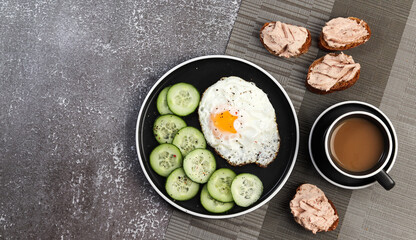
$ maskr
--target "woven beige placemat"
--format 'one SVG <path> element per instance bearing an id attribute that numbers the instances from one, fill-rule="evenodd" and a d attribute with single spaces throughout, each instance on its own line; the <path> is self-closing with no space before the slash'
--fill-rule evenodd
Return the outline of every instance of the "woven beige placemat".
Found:
<path id="1" fill-rule="evenodd" d="M 225 54 L 243 58 L 258 64 L 269 72 L 278 80 L 288 93 L 297 111 L 300 125 L 300 147 L 297 162 L 293 172 L 285 186 L 267 205 L 251 213 L 237 218 L 222 220 L 207 220 L 191 216 L 175 210 L 170 220 L 166 235 L 167 239 L 331 239 L 337 238 L 348 239 L 415 239 L 416 235 L 415 229 L 416 191 L 415 180 L 416 162 L 413 158 L 416 154 L 416 83 L 413 79 L 416 74 L 415 66 L 416 46 L 416 5 L 410 1 L 351 1 L 347 0 L 333 1 L 277 1 L 243 0 Z M 345 100 L 358 100 L 367 102 L 381 108 L 392 121 L 396 129 L 399 140 L 399 152 L 395 166 L 391 172 L 392 177 L 396 180 L 396 187 L 388 192 L 376 185 L 363 190 L 346 190 L 333 186 L 320 177 L 310 162 L 307 147 L 307 138 L 313 122 L 323 110 L 333 104 Z M 362 66 L 360 80 L 349 90 L 322 96 L 311 93 L 305 89 L 304 83 L 309 65 L 316 59 L 326 54 L 317 48 L 317 38 L 326 21 L 337 16 L 345 17 L 352 16 L 363 19 L 371 26 L 372 36 L 368 43 L 344 52 L 354 57 Z M 314 235 L 304 230 L 293 221 L 289 208 L 289 201 L 293 196 L 298 185 L 305 182 L 318 185 L 335 204 L 340 216 L 340 225 L 335 231 Z M 313 38 L 312 45 L 308 53 L 298 58 L 286 59 L 276 57 L 268 53 L 261 44 L 258 37 L 261 26 L 266 22 L 277 20 L 306 27 L 310 30 Z"/>

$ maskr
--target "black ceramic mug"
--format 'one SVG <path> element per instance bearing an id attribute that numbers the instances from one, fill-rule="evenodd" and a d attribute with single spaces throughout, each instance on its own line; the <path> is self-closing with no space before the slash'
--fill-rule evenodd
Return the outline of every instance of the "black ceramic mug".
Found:
<path id="1" fill-rule="evenodd" d="M 342 174 L 348 177 L 358 179 L 373 177 L 387 190 L 389 190 L 394 187 L 395 183 L 393 179 L 388 175 L 384 169 L 388 162 L 392 153 L 392 138 L 390 133 L 386 125 L 376 116 L 370 113 L 362 111 L 352 111 L 344 114 L 340 116 L 330 125 L 325 134 L 325 152 L 327 157 L 333 168 Z M 331 137 L 338 125 L 342 122 L 351 118 L 361 118 L 367 120 L 377 127 L 382 135 L 382 139 L 384 144 L 383 150 L 377 162 L 374 166 L 367 170 L 358 172 L 354 171 L 348 170 L 339 165 L 334 158 L 331 152 Z"/>

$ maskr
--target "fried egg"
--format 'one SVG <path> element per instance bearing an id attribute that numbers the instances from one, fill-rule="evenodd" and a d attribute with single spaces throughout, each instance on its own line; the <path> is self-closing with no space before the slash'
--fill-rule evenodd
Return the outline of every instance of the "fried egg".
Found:
<path id="1" fill-rule="evenodd" d="M 265 167 L 274 160 L 277 155 L 280 145 L 280 139 L 277 126 L 275 110 L 265 93 L 251 82 L 246 81 L 238 77 L 231 76 L 222 79 L 208 88 L 204 93 L 200 102 L 198 111 L 200 124 L 204 135 L 208 144 L 215 149 L 217 153 L 227 160 L 230 165 L 237 166 L 254 163 L 262 167 Z"/>

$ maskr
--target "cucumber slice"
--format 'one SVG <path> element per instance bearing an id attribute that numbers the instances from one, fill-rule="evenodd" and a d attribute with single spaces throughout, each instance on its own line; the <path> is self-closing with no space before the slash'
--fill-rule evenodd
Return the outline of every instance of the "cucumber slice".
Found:
<path id="1" fill-rule="evenodd" d="M 194 112 L 198 105 L 200 100 L 200 95 L 197 89 L 193 85 L 186 83 L 177 83 L 170 88 L 167 93 L 167 103 L 170 110 L 175 114 L 179 116 L 186 116 Z"/>
<path id="2" fill-rule="evenodd" d="M 187 126 L 186 122 L 182 119 L 181 118 L 174 115 L 164 115 L 159 117 L 158 117 L 155 122 L 153 128 L 154 135 L 156 139 L 159 143 L 172 143 L 174 137 L 179 130 Z"/>
<path id="3" fill-rule="evenodd" d="M 183 163 L 183 167 L 186 174 L 192 181 L 199 183 L 206 183 L 216 168 L 216 162 L 215 158 L 212 153 L 208 150 L 204 149 L 195 149 L 186 155 Z"/>
<path id="4" fill-rule="evenodd" d="M 202 189 L 200 197 L 201 205 L 208 211 L 214 213 L 221 213 L 225 212 L 229 210 L 234 206 L 234 202 L 228 202 L 226 203 L 218 201 L 211 197 L 207 189 L 207 185 L 204 185 L 204 187 Z"/>
<path id="5" fill-rule="evenodd" d="M 247 173 L 243 173 L 236 176 L 233 181 L 231 186 L 231 190 L 232 194 L 234 200 L 237 205 L 243 207 L 247 207 L 251 205 L 257 201 L 260 197 L 263 191 L 263 185 L 260 179 L 256 176 L 252 174 Z"/>
<path id="6" fill-rule="evenodd" d="M 177 146 L 180 150 L 183 156 L 185 156 L 190 152 L 195 149 L 200 148 L 205 148 L 206 146 L 206 142 L 204 137 L 202 133 L 197 129 L 193 127 L 185 127 L 178 131 L 173 140 L 172 143 Z"/>
<path id="7" fill-rule="evenodd" d="M 150 155 L 150 164 L 152 168 L 155 172 L 161 176 L 166 177 L 175 169 L 182 166 L 182 156 L 180 151 L 175 145 L 169 144 L 161 144 L 152 151 Z"/>
<path id="8" fill-rule="evenodd" d="M 233 201 L 233 199 L 231 191 L 231 186 L 232 182 L 236 175 L 231 169 L 223 168 L 216 170 L 211 176 L 207 184 L 207 188 L 210 195 L 215 199 L 222 202 L 229 202 Z"/>
<path id="9" fill-rule="evenodd" d="M 179 201 L 183 201 L 188 200 L 194 197 L 198 192 L 199 188 L 199 184 L 194 182 L 186 176 L 184 170 L 183 172 L 183 168 L 178 168 L 172 172 L 168 177 L 166 181 L 165 188 L 170 197 L 174 199 Z"/>
<path id="10" fill-rule="evenodd" d="M 166 87 L 159 93 L 157 100 L 157 108 L 158 112 L 162 115 L 168 114 L 172 114 L 172 113 L 169 108 L 167 104 L 167 93 L 170 87 L 170 86 Z"/>

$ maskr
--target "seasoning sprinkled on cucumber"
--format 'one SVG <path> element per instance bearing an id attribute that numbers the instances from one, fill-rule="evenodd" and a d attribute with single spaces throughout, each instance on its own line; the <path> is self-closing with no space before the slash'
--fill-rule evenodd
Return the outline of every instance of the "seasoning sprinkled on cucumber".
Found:
<path id="1" fill-rule="evenodd" d="M 216 170 L 211 176 L 207 184 L 208 191 L 211 196 L 215 199 L 222 202 L 229 202 L 233 201 L 233 198 L 231 192 L 231 185 L 233 180 L 236 175 L 231 169 L 223 168 Z"/>
<path id="2" fill-rule="evenodd" d="M 197 129 L 193 127 L 185 127 L 177 132 L 172 142 L 175 145 L 179 148 L 183 156 L 185 156 L 190 152 L 195 149 L 200 148 L 206 148 L 206 142 L 204 137 L 202 133 Z"/>
<path id="3" fill-rule="evenodd" d="M 175 146 L 171 144 L 161 144 L 152 151 L 150 155 L 150 164 L 152 168 L 155 172 L 161 176 L 166 177 L 170 174 L 173 170 L 182 166 L 182 156 L 180 150 Z"/>
<path id="4" fill-rule="evenodd" d="M 198 193 L 199 189 L 199 184 L 194 182 L 185 175 L 185 173 L 182 168 L 178 168 L 172 172 L 168 177 L 166 181 L 165 188 L 170 197 L 174 199 L 179 201 L 183 201 L 188 200 L 192 198 Z"/>
<path id="5" fill-rule="evenodd" d="M 186 116 L 190 114 L 195 111 L 195 110 L 199 104 L 200 99 L 200 95 L 197 89 L 193 85 L 186 83 L 177 83 L 169 88 L 167 95 L 167 104 L 169 109 L 175 114 L 179 116 Z"/>
<path id="6" fill-rule="evenodd" d="M 237 205 L 243 207 L 247 207 L 251 205 L 257 201 L 260 197 L 263 191 L 263 185 L 260 179 L 256 176 L 252 174 L 248 173 L 243 173 L 236 176 L 233 181 L 231 187 L 232 196 L 234 200 Z"/>
<path id="7" fill-rule="evenodd" d="M 168 114 L 169 115 L 164 115 L 157 118 L 154 124 L 153 129 L 154 135 L 156 139 L 159 143 L 172 143 L 174 137 L 179 130 L 187 126 L 186 122 L 184 120 L 177 116 Z"/>
<path id="8" fill-rule="evenodd" d="M 183 163 L 183 167 L 186 174 L 192 181 L 199 183 L 206 183 L 216 168 L 216 162 L 215 158 L 212 153 L 208 150 L 204 149 L 195 149 L 186 155 Z"/>

